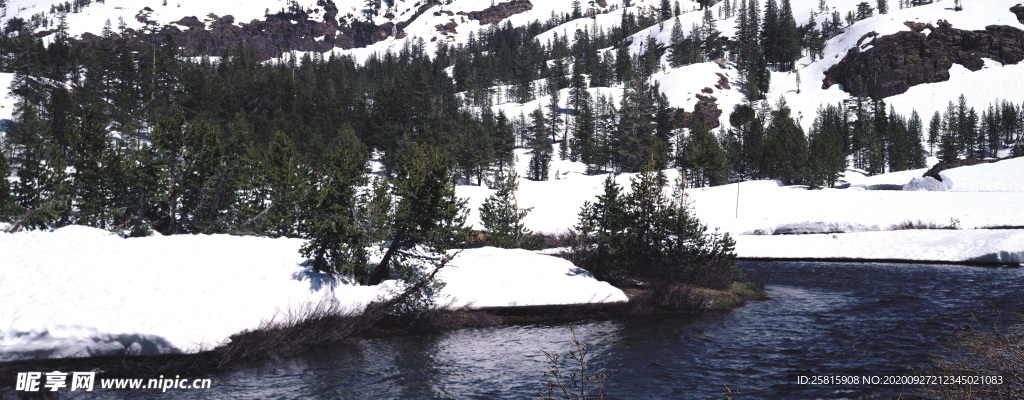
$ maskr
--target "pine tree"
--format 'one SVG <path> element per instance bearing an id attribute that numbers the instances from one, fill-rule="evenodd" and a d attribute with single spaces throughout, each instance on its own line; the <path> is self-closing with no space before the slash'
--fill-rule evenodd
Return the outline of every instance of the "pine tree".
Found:
<path id="1" fill-rule="evenodd" d="M 808 147 L 806 137 L 802 130 L 791 117 L 791 111 L 783 99 L 772 113 L 771 123 L 767 133 L 767 152 L 766 156 L 768 160 L 770 175 L 790 185 L 803 182 L 806 172 L 808 155 L 807 151 Z"/>
<path id="2" fill-rule="evenodd" d="M 9 221 L 13 210 L 13 197 L 8 179 L 11 174 L 8 159 L 3 148 L 2 144 L 0 144 L 0 221 Z"/>
<path id="3" fill-rule="evenodd" d="M 179 233 L 181 212 L 180 207 L 180 198 L 182 193 L 183 167 L 186 155 L 185 142 L 185 132 L 186 124 L 184 116 L 179 108 L 175 105 L 167 110 L 159 119 L 153 130 L 152 136 L 153 147 L 155 151 L 157 167 L 160 175 L 160 187 L 157 196 L 158 207 L 155 224 L 157 230 L 165 234 L 174 234 Z"/>
<path id="4" fill-rule="evenodd" d="M 447 251 L 464 245 L 468 231 L 464 225 L 466 216 L 465 201 L 456 197 L 454 183 L 448 160 L 438 149 L 422 145 L 414 145 L 396 167 L 396 176 L 391 180 L 393 209 L 385 238 L 386 248 L 380 262 L 371 269 L 367 284 L 375 285 L 393 277 L 409 279 L 416 275 L 415 265 L 421 264 L 423 260 L 439 262 L 446 256 Z"/>
<path id="5" fill-rule="evenodd" d="M 670 36 L 670 48 L 669 61 L 671 67 L 676 68 L 683 66 L 688 62 L 688 50 L 685 43 L 686 39 L 680 22 L 677 16 L 673 21 L 673 25 Z"/>
<path id="6" fill-rule="evenodd" d="M 549 170 L 549 164 L 551 159 L 552 147 L 551 139 L 547 132 L 547 122 L 542 111 L 539 108 L 531 114 L 532 122 L 529 129 L 530 135 L 528 146 L 530 149 L 530 154 L 529 169 L 527 175 L 527 179 L 538 181 L 543 181 L 548 180 Z"/>
<path id="7" fill-rule="evenodd" d="M 479 210 L 481 221 L 489 234 L 488 245 L 504 248 L 522 248 L 525 244 L 531 233 L 522 221 L 533 208 L 519 208 L 516 193 L 518 189 L 518 175 L 513 171 L 507 174 L 501 172 L 495 175 L 494 188 L 496 192 L 487 198 Z"/>
<path id="8" fill-rule="evenodd" d="M 596 202 L 585 202 L 579 214 L 579 222 L 572 229 L 573 235 L 582 238 L 576 243 L 584 243 L 574 248 L 574 252 L 586 254 L 582 261 L 594 275 L 600 279 L 605 279 L 619 274 L 621 266 L 616 262 L 621 258 L 622 244 L 622 233 L 626 227 L 625 204 L 622 188 L 614 181 L 613 176 L 609 175 L 603 182 L 603 193 L 597 196 Z"/>
<path id="9" fill-rule="evenodd" d="M 874 11 L 867 2 L 862 2 L 857 5 L 857 8 L 855 16 L 855 20 L 858 21 L 866 19 L 872 16 Z"/>
<path id="10" fill-rule="evenodd" d="M 939 140 L 942 122 L 942 120 L 939 112 L 937 110 L 933 115 L 930 121 L 928 131 L 928 137 L 929 151 L 933 156 L 935 153 L 935 145 Z"/>
<path id="11" fill-rule="evenodd" d="M 815 186 L 826 186 L 832 188 L 848 164 L 843 149 L 843 138 L 846 134 L 846 127 L 843 120 L 841 110 L 835 106 L 829 105 L 824 108 L 820 108 L 811 129 L 809 141 L 809 157 L 808 164 L 810 185 Z"/>
<path id="12" fill-rule="evenodd" d="M 958 136 L 960 120 L 956 109 L 952 102 L 948 102 L 946 113 L 943 114 L 942 129 L 940 135 L 938 157 L 941 162 L 950 162 L 958 159 L 960 155 L 960 145 Z"/>
<path id="13" fill-rule="evenodd" d="M 662 21 L 670 19 L 673 15 L 671 6 L 669 0 L 661 0 L 661 4 L 659 9 Z"/>
<path id="14" fill-rule="evenodd" d="M 877 0 L 877 7 L 879 14 L 886 14 L 888 13 L 888 9 L 887 0 Z"/>
<path id="15" fill-rule="evenodd" d="M 495 138 L 494 142 L 495 148 L 494 153 L 498 165 L 499 171 L 503 171 L 507 168 L 511 168 L 514 162 L 515 134 L 512 125 L 502 109 L 500 110 L 496 118 L 495 125 Z"/>
<path id="16" fill-rule="evenodd" d="M 909 151 L 907 168 L 910 169 L 926 168 L 926 154 L 923 145 L 923 123 L 918 113 L 913 110 L 907 124 L 907 140 L 910 144 Z"/>
<path id="17" fill-rule="evenodd" d="M 781 70 L 788 71 L 795 68 L 795 61 L 800 57 L 801 49 L 797 28 L 790 3 L 790 0 L 782 0 L 782 6 L 779 12 L 777 23 L 774 34 L 774 42 L 768 42 L 770 46 L 774 46 L 773 53 L 775 58 L 768 61 L 778 64 Z"/>
<path id="18" fill-rule="evenodd" d="M 661 94 L 654 91 L 647 80 L 639 77 L 635 77 L 626 83 L 620 109 L 620 117 L 617 131 L 610 147 L 616 167 L 626 171 L 638 171 L 651 157 L 660 168 L 668 164 L 668 145 L 655 137 L 655 126 L 653 118 L 655 114 L 655 98 Z"/>
<path id="19" fill-rule="evenodd" d="M 722 57 L 723 53 L 722 47 L 719 40 L 721 35 L 717 28 L 717 26 L 709 8 L 706 7 L 701 28 L 701 37 L 703 41 L 701 45 L 706 60 L 713 60 Z"/>
<path id="20" fill-rule="evenodd" d="M 770 63 L 774 63 L 779 59 L 778 46 L 780 42 L 778 38 L 780 27 L 778 4 L 775 0 L 767 0 L 761 32 L 761 37 L 762 51 L 766 60 Z"/>
<path id="21" fill-rule="evenodd" d="M 93 103 L 83 109 L 79 121 L 72 130 L 73 142 L 73 165 L 75 169 L 73 177 L 73 187 L 75 203 L 77 209 L 75 223 L 106 229 L 108 220 L 107 215 L 108 210 L 107 179 L 111 166 L 105 158 L 108 143 L 106 125 L 99 104 Z"/>
<path id="22" fill-rule="evenodd" d="M 364 147 L 359 141 L 350 126 L 343 126 L 339 132 L 337 140 L 330 150 L 309 196 L 309 206 L 304 213 L 306 221 L 310 228 L 310 239 L 300 250 L 303 257 L 311 258 L 313 267 L 318 271 L 343 274 L 352 274 L 359 280 L 365 283 L 368 259 L 366 232 L 362 230 L 354 219 L 357 197 L 356 188 L 366 183 L 365 173 L 368 156 Z"/>
<path id="23" fill-rule="evenodd" d="M 572 231 L 579 244 L 574 250 L 581 263 L 600 279 L 640 279 L 646 282 L 681 283 L 721 289 L 731 285 L 736 276 L 734 248 L 735 242 L 727 235 L 707 234 L 706 227 L 694 217 L 681 184 L 675 187 L 674 196 L 665 196 L 666 179 L 651 161 L 632 181 L 630 194 L 623 195 L 620 187 L 609 177 L 605 182 L 605 190 L 596 203 L 586 203 L 580 212 L 579 222 Z"/>
<path id="24" fill-rule="evenodd" d="M 204 118 L 189 124 L 185 132 L 185 147 L 187 155 L 183 166 L 181 203 L 182 209 L 182 230 L 186 232 L 199 233 L 222 233 L 228 229 L 222 216 L 233 200 L 236 191 L 228 177 L 228 167 L 224 155 L 224 149 L 219 139 L 222 134 L 217 126 Z"/>
<path id="25" fill-rule="evenodd" d="M 269 203 L 264 206 L 266 216 L 265 221 L 265 233 L 273 237 L 293 237 L 298 235 L 299 209 L 305 190 L 298 155 L 291 140 L 281 131 L 277 131 L 263 162 L 262 175 L 265 176 L 267 188 L 269 189 Z"/>
<path id="26" fill-rule="evenodd" d="M 546 128 L 550 135 L 551 143 L 559 143 L 559 158 L 563 160 L 567 158 L 567 152 L 564 144 L 566 143 L 565 138 L 566 133 L 563 128 L 562 108 L 561 110 L 559 91 L 552 87 L 550 91 L 550 100 L 547 109 L 547 118 L 548 125 Z M 559 133 L 561 133 L 563 140 L 558 140 Z"/>
<path id="27" fill-rule="evenodd" d="M 725 160 L 724 152 L 712 133 L 708 130 L 701 114 L 695 113 L 691 122 L 690 133 L 683 142 L 677 162 L 687 178 L 689 186 L 699 187 L 720 185 L 726 183 L 728 179 L 728 170 Z"/>

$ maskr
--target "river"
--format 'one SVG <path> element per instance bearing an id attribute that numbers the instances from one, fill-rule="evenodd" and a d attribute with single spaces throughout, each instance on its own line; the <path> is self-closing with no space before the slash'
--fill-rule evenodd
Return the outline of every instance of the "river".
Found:
<path id="1" fill-rule="evenodd" d="M 735 310 L 688 316 L 653 317 L 574 323 L 577 336 L 591 347 L 591 369 L 618 369 L 607 384 L 610 399 L 724 399 L 727 387 L 740 392 L 739 399 L 846 398 L 897 398 L 900 387 L 797 385 L 798 375 L 841 375 L 874 376 L 911 374 L 911 368 L 927 364 L 929 354 L 938 351 L 950 335 L 970 323 L 973 315 L 988 321 L 995 311 L 1024 311 L 1024 269 L 941 265 L 771 262 L 743 262 L 740 266 L 749 277 L 766 282 L 770 300 L 753 302 Z M 212 376 L 214 389 L 202 391 L 172 391 L 158 396 L 146 391 L 117 393 L 135 398 L 175 398 L 288 399 L 311 398 L 394 399 L 527 399 L 544 387 L 545 358 L 542 352 L 568 352 L 570 335 L 569 324 L 557 324 L 467 329 L 438 334 L 390 337 L 325 348 L 297 358 Z M 114 393 L 94 393 L 101 398 Z"/>

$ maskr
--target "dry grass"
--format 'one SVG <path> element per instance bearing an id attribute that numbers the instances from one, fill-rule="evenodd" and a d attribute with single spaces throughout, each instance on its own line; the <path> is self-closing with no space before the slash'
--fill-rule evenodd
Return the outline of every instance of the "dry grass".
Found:
<path id="1" fill-rule="evenodd" d="M 570 341 L 570 351 L 565 354 L 544 352 L 548 369 L 544 372 L 547 380 L 545 389 L 535 395 L 542 400 L 562 399 L 567 400 L 602 400 L 606 398 L 606 382 L 618 371 L 600 372 L 588 375 L 590 367 L 587 357 L 590 352 L 589 346 L 577 338 L 574 328 L 570 326 L 572 337 Z M 564 363 L 568 364 L 563 368 Z"/>
<path id="2" fill-rule="evenodd" d="M 957 219 L 951 218 L 948 224 L 944 225 L 931 221 L 925 222 L 921 220 L 912 221 L 908 220 L 890 226 L 888 230 L 890 231 L 905 230 L 953 230 L 960 229 L 960 221 Z"/>
<path id="3" fill-rule="evenodd" d="M 1024 399 L 1024 317 L 1020 313 L 1009 316 L 997 316 L 996 321 L 990 324 L 981 322 L 975 317 L 970 325 L 953 335 L 943 351 L 932 356 L 932 365 L 923 368 L 922 374 L 943 377 L 1000 377 L 1000 384 L 954 384 L 925 386 L 918 391 L 929 398 L 954 399 Z"/>

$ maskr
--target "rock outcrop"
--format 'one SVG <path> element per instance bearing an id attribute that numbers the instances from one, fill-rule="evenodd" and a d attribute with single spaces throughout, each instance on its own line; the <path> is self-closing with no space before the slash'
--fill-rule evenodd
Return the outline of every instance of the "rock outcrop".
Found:
<path id="1" fill-rule="evenodd" d="M 525 12 L 531 10 L 533 7 L 529 0 L 513 0 L 509 2 L 497 4 L 481 11 L 476 11 L 467 13 L 467 17 L 474 20 L 478 20 L 481 25 L 485 25 L 497 23 L 513 15 Z"/>
<path id="2" fill-rule="evenodd" d="M 949 80 L 949 70 L 955 62 L 974 72 L 984 67 L 983 57 L 1005 64 L 1015 64 L 1024 59 L 1024 31 L 1011 26 L 988 26 L 984 31 L 972 31 L 956 29 L 941 19 L 936 25 L 907 22 L 912 31 L 877 37 L 863 45 L 851 49 L 841 62 L 826 71 L 823 89 L 841 83 L 844 90 L 856 96 L 868 96 L 877 99 L 904 93 L 912 86 Z M 863 42 L 870 34 L 863 37 Z"/>
<path id="3" fill-rule="evenodd" d="M 205 22 L 194 16 L 190 16 L 161 27 L 151 19 L 152 9 L 144 8 L 136 15 L 136 19 L 145 24 L 147 28 L 139 30 L 126 29 L 125 36 L 136 43 L 160 43 L 166 35 L 172 35 L 185 56 L 197 56 L 201 55 L 222 56 L 229 50 L 241 44 L 255 49 L 263 60 L 271 59 L 292 51 L 325 52 L 335 48 L 347 49 L 366 47 L 394 35 L 399 38 L 405 37 L 404 29 L 411 23 L 438 5 L 432 2 L 421 5 L 407 20 L 376 25 L 357 19 L 339 18 L 339 11 L 333 0 L 319 0 L 320 10 L 293 10 L 267 15 L 265 19 L 237 23 L 232 15 L 219 16 L 211 14 L 207 16 Z M 482 18 L 504 18 L 509 15 L 531 9 L 532 5 L 526 0 L 514 0 L 479 12 Z M 96 42 L 101 38 L 91 33 L 84 33 L 80 39 L 84 42 Z M 441 27 L 453 32 L 456 25 L 453 21 Z M 443 12 L 453 17 L 452 12 Z"/>
<path id="4" fill-rule="evenodd" d="M 714 129 L 720 126 L 720 118 L 723 112 L 717 105 L 717 98 L 708 95 L 696 94 L 695 96 L 698 100 L 694 107 L 693 112 L 687 112 L 681 109 L 672 109 L 675 124 L 675 128 L 691 128 L 694 114 L 699 113 L 703 116 L 708 129 Z"/>
<path id="5" fill-rule="evenodd" d="M 1024 24 L 1024 4 L 1018 4 L 1012 7 L 1011 7 L 1010 11 L 1014 13 L 1017 17 L 1018 21 Z"/>

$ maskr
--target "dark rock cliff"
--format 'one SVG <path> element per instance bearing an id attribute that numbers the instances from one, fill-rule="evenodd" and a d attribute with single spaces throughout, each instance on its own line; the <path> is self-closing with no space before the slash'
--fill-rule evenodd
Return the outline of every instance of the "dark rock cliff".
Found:
<path id="1" fill-rule="evenodd" d="M 468 12 L 467 17 L 479 21 L 482 26 L 499 22 L 513 15 L 525 12 L 531 10 L 533 7 L 529 0 L 513 0 L 509 2 L 498 4 L 481 11 Z"/>
<path id="2" fill-rule="evenodd" d="M 220 16 L 209 14 L 207 23 L 194 16 L 187 17 L 168 25 L 160 27 L 150 19 L 150 11 L 141 10 L 136 18 L 148 27 L 138 31 L 129 28 L 124 34 L 133 41 L 155 44 L 161 42 L 166 35 L 173 35 L 185 56 L 197 56 L 201 55 L 222 56 L 228 50 L 241 44 L 256 49 L 262 59 L 266 60 L 293 51 L 308 51 L 325 52 L 335 48 L 348 49 L 366 47 L 394 35 L 400 38 L 405 37 L 404 28 L 438 4 L 430 2 L 422 5 L 407 20 L 376 25 L 360 20 L 350 21 L 343 17 L 338 19 L 338 9 L 333 0 L 319 0 L 322 10 L 281 13 L 269 15 L 263 20 L 236 23 L 232 15 Z M 511 15 L 532 9 L 532 4 L 527 0 L 514 0 L 477 12 L 468 13 L 469 18 L 479 19 L 482 24 L 497 22 Z M 101 38 L 87 32 L 80 39 L 85 42 L 95 42 Z"/>
<path id="3" fill-rule="evenodd" d="M 1024 23 L 1024 5 L 1020 4 L 1018 4 L 1013 7 L 1011 7 L 1010 11 L 1014 13 L 1016 16 L 1019 22 Z"/>
<path id="4" fill-rule="evenodd" d="M 988 26 L 984 31 L 971 31 L 956 29 L 941 19 L 937 25 L 907 22 L 912 31 L 874 38 L 866 51 L 860 46 L 853 48 L 842 61 L 826 71 L 823 89 L 841 83 L 844 90 L 856 96 L 868 96 L 877 99 L 904 93 L 911 87 L 919 84 L 941 82 L 950 79 L 949 70 L 955 62 L 972 71 L 980 70 L 984 64 L 982 58 L 989 58 L 1004 64 L 1015 64 L 1024 59 L 1024 31 L 1011 26 Z M 928 34 L 923 31 L 930 30 Z"/>

